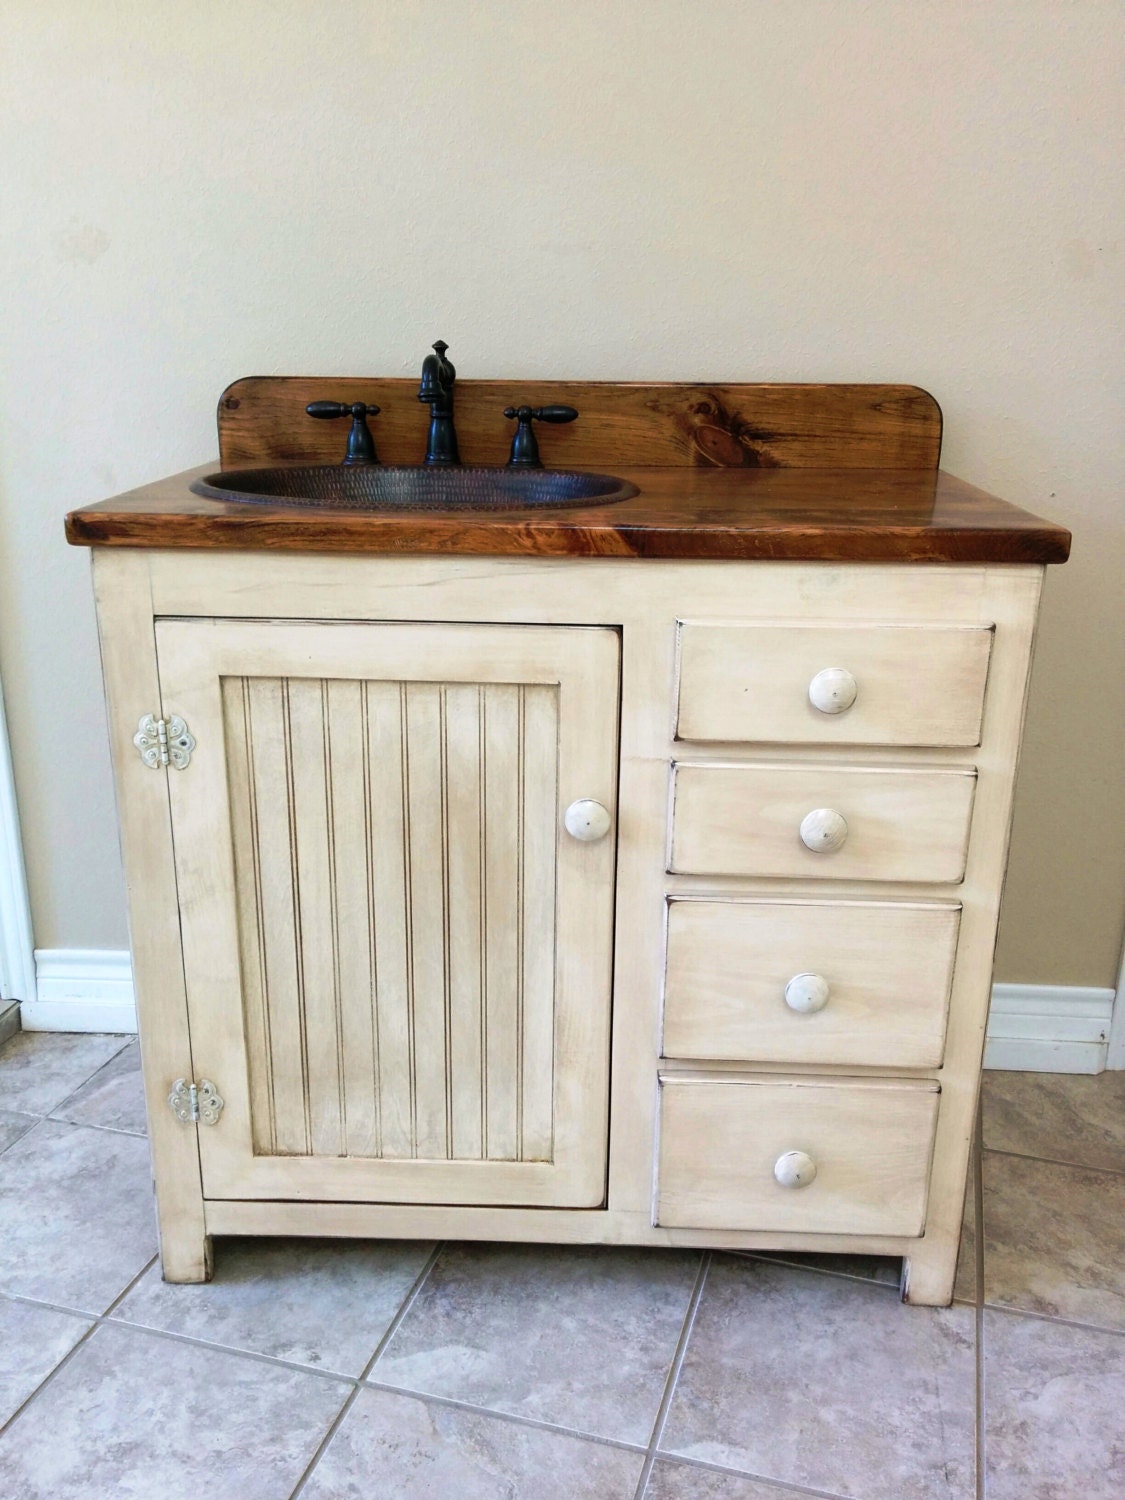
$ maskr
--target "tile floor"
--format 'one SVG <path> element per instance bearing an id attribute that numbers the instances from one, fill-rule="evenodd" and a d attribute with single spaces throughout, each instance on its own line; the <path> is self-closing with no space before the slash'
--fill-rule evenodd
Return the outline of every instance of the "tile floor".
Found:
<path id="1" fill-rule="evenodd" d="M 943 1311 L 902 1307 L 897 1298 L 897 1263 L 860 1257 L 761 1257 L 607 1249 L 387 1243 L 219 1242 L 215 1282 L 206 1287 L 167 1287 L 157 1269 L 136 1044 L 123 1037 L 18 1034 L 0 1049 L 0 1496 L 7 1500 L 145 1500 L 168 1494 L 206 1494 L 209 1500 L 583 1500 L 779 1500 L 800 1495 L 869 1500 L 1121 1500 L 1125 1479 L 1125 1072 L 1095 1078 L 989 1073 L 984 1086 L 982 1170 L 970 1194 L 955 1305 Z"/>

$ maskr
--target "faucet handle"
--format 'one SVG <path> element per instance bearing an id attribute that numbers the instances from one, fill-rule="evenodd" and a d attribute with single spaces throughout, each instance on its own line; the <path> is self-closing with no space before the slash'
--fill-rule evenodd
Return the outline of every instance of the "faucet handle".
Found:
<path id="1" fill-rule="evenodd" d="M 378 405 L 356 402 L 347 404 L 334 401 L 321 400 L 309 403 L 306 407 L 306 414 L 317 419 L 329 420 L 351 415 L 352 421 L 345 457 L 342 462 L 346 465 L 361 464 L 373 464 L 378 462 L 373 439 L 366 423 L 367 416 L 377 415 L 381 409 Z"/>
<path id="2" fill-rule="evenodd" d="M 567 405 L 549 405 L 538 408 L 523 405 L 518 407 L 506 407 L 503 414 L 506 418 L 517 420 L 518 425 L 513 440 L 508 466 L 529 467 L 542 467 L 537 440 L 531 425 L 533 420 L 543 421 L 554 424 L 568 423 L 576 420 L 579 414 L 575 408 Z"/>

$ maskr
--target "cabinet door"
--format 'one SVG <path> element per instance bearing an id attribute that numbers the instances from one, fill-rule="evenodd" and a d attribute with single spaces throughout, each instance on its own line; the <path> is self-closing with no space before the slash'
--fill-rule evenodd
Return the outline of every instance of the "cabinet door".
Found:
<path id="1" fill-rule="evenodd" d="M 198 744 L 186 769 L 168 772 L 195 1078 L 211 1079 L 226 1103 L 219 1121 L 199 1130 L 204 1196 L 595 1207 L 604 1200 L 615 832 L 587 842 L 567 834 L 562 816 L 571 801 L 590 797 L 615 812 L 620 640 L 611 629 L 162 619 L 156 626 L 163 712 L 184 717 Z"/>

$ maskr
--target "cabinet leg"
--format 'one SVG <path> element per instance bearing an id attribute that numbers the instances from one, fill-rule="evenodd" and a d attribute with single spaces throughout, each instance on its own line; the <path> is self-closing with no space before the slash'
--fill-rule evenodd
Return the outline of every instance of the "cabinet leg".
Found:
<path id="1" fill-rule="evenodd" d="M 912 1305 L 945 1307 L 952 1302 L 957 1263 L 958 1241 L 927 1237 L 920 1242 L 918 1249 L 903 1259 L 901 1290 L 902 1300 Z"/>
<path id="2" fill-rule="evenodd" d="M 161 1241 L 161 1264 L 163 1281 L 180 1284 L 203 1283 L 211 1279 L 213 1272 L 213 1248 L 211 1235 L 199 1234 L 195 1223 L 171 1229 L 166 1225 L 162 1226 Z"/>

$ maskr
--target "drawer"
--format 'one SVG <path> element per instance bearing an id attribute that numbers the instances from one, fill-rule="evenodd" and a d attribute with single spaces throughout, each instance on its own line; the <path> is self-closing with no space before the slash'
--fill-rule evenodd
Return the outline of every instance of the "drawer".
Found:
<path id="1" fill-rule="evenodd" d="M 682 624 L 680 628 L 676 738 L 686 740 L 941 747 L 973 746 L 979 743 L 984 691 L 992 639 L 992 628 L 978 626 Z"/>
<path id="2" fill-rule="evenodd" d="M 936 1084 L 817 1079 L 749 1079 L 742 1075 L 663 1075 L 661 1079 L 661 1114 L 657 1222 L 669 1227 L 915 1236 L 923 1232 L 931 1155 L 939 1097 Z"/>
<path id="3" fill-rule="evenodd" d="M 956 883 L 963 880 L 975 779 L 972 768 L 928 769 L 841 766 L 678 763 L 674 766 L 670 871 L 688 874 Z"/>
<path id="4" fill-rule="evenodd" d="M 671 899 L 668 906 L 663 1053 L 672 1058 L 931 1068 L 942 1061 L 960 908 L 950 905 Z"/>

